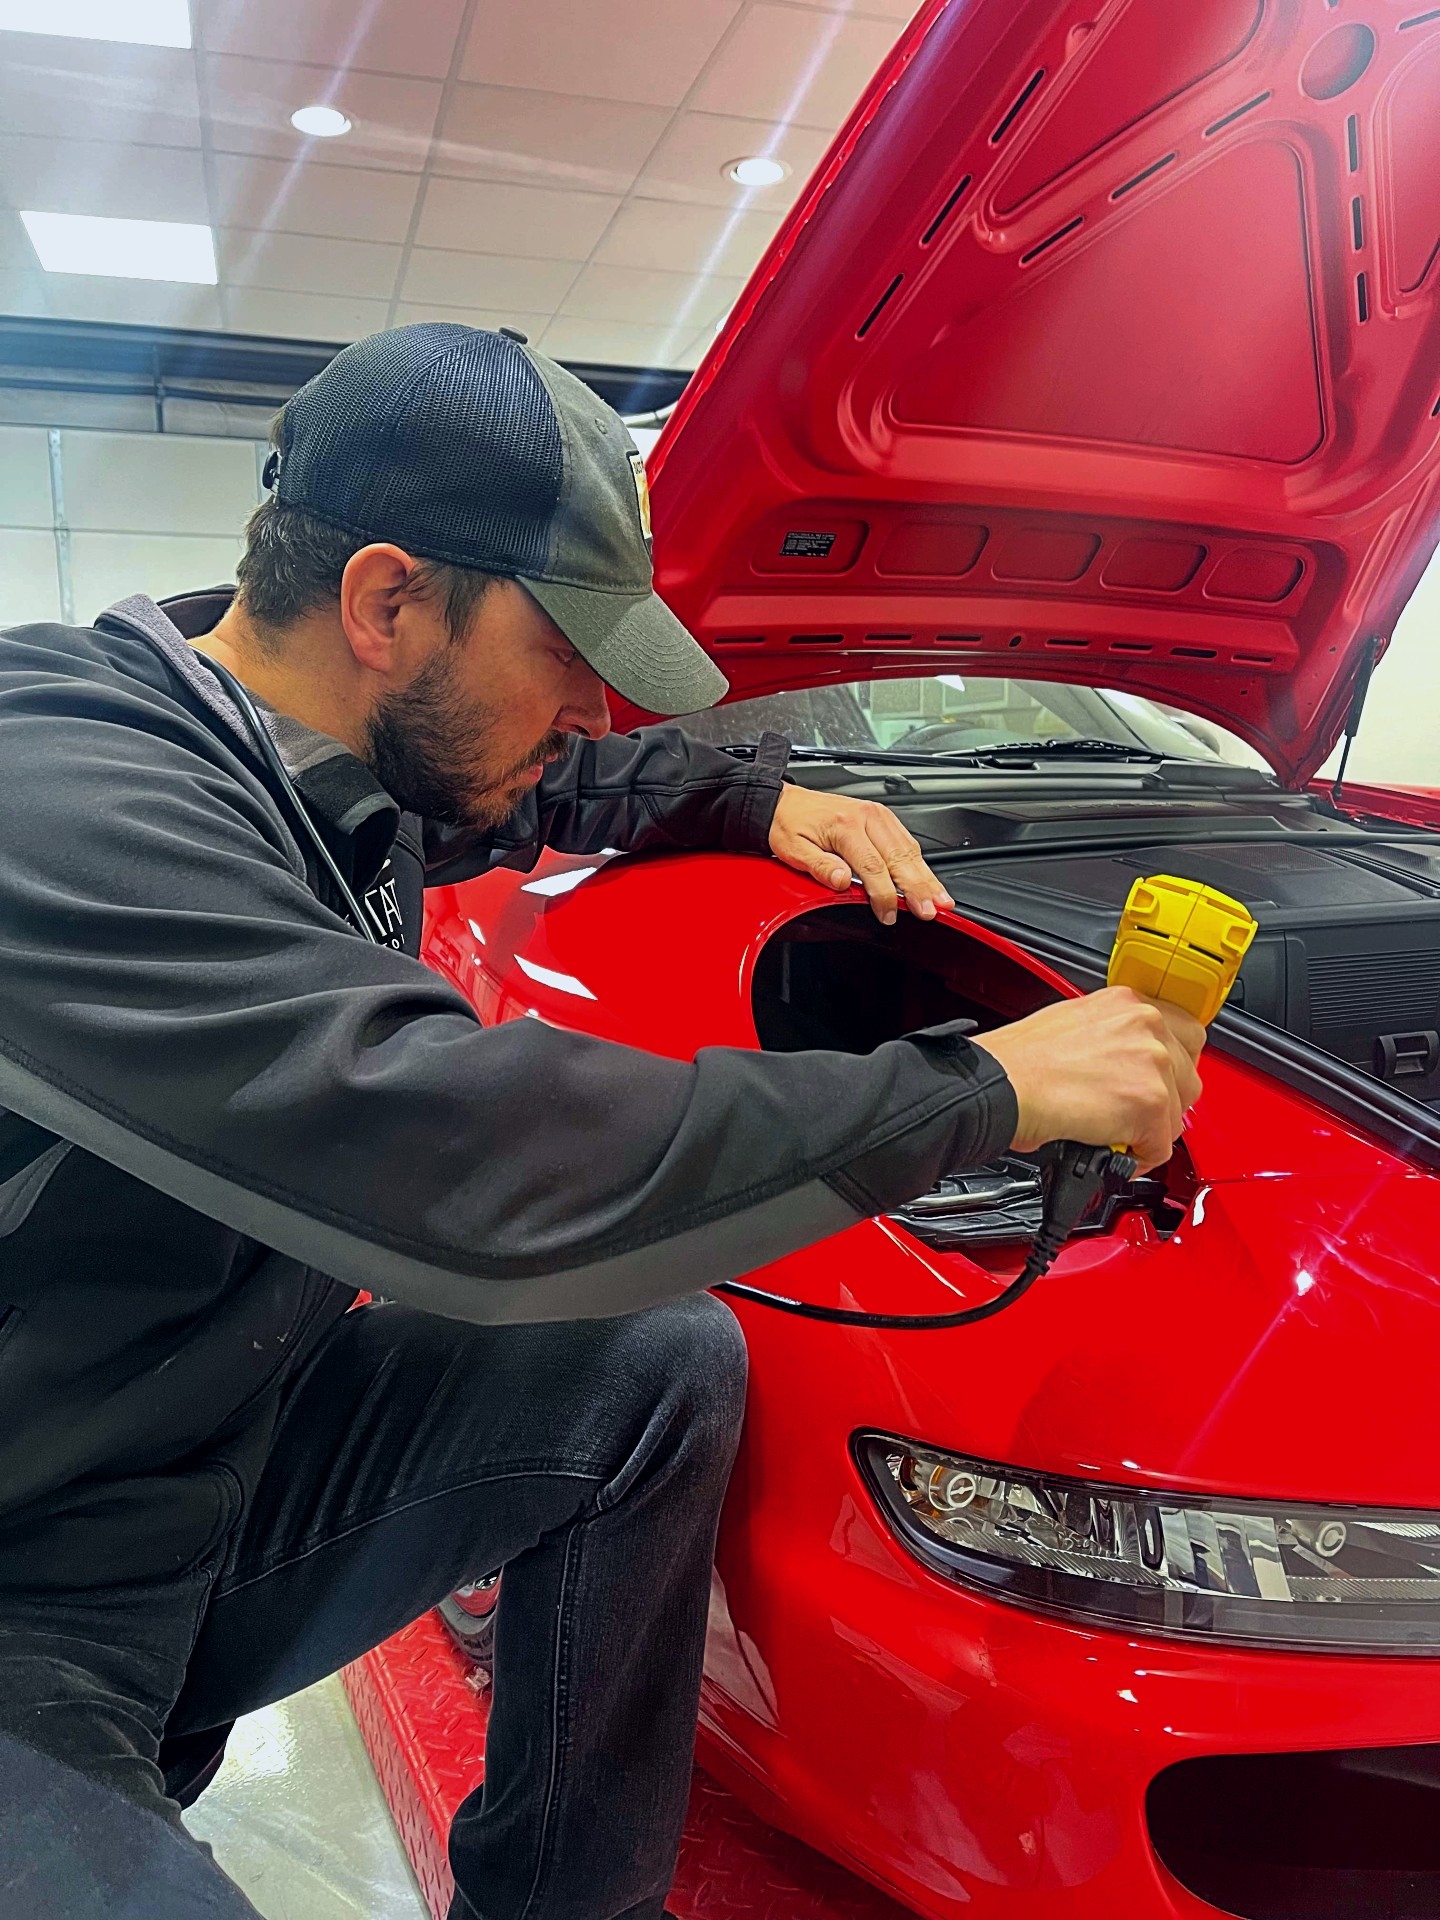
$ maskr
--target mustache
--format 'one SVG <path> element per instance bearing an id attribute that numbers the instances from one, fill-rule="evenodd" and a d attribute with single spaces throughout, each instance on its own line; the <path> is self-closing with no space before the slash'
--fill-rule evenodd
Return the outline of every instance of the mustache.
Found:
<path id="1" fill-rule="evenodd" d="M 533 751 L 514 770 L 515 775 L 525 774 L 537 766 L 568 756 L 571 744 L 571 736 L 565 732 L 557 730 L 546 735 Z"/>

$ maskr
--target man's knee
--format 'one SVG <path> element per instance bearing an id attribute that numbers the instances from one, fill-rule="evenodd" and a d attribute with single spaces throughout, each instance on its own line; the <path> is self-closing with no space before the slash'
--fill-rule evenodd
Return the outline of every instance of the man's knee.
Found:
<path id="1" fill-rule="evenodd" d="M 640 1390 L 649 1413 L 680 1442 L 681 1449 L 691 1460 L 710 1462 L 728 1474 L 743 1423 L 749 1360 L 743 1334 L 732 1312 L 714 1296 L 701 1293 L 646 1310 L 612 1325 L 623 1328 L 624 1367 Z"/>

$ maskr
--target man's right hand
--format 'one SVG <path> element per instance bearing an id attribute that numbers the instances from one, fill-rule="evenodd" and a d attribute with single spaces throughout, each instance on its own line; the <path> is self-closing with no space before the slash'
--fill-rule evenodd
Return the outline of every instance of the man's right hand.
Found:
<path id="1" fill-rule="evenodd" d="M 1115 987 L 1057 1003 L 1011 1025 L 977 1036 L 974 1044 L 991 1054 L 1004 1069 L 1018 1098 L 1019 1122 L 1012 1146 L 1025 1153 L 1059 1138 L 1095 1145 L 1128 1145 L 1141 1172 L 1168 1160 L 1186 1113 L 1202 1090 L 1195 1066 L 1206 1039 L 1205 1029 L 1191 1015 L 1169 1004 L 1148 1000 L 1127 987 Z"/>

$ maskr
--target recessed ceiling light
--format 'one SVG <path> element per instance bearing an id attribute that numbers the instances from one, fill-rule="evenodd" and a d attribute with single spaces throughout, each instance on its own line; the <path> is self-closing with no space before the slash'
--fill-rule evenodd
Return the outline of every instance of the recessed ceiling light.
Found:
<path id="1" fill-rule="evenodd" d="M 44 269 L 49 272 L 81 274 L 214 285 L 218 282 L 213 236 L 210 227 L 198 224 L 28 211 L 19 214 Z"/>
<path id="2" fill-rule="evenodd" d="M 725 176 L 736 183 L 749 187 L 758 187 L 774 185 L 785 178 L 791 170 L 787 164 L 767 156 L 755 156 L 735 160 L 726 164 L 722 170 Z"/>
<path id="3" fill-rule="evenodd" d="M 183 48 L 192 46 L 188 0 L 45 0 L 43 7 L 34 0 L 0 0 L 0 30 L 44 33 L 50 35 Z"/>
<path id="4" fill-rule="evenodd" d="M 291 123 L 300 133 L 319 138 L 335 138 L 348 133 L 352 128 L 352 121 L 340 110 L 332 106 L 320 104 L 312 104 L 297 109 L 291 116 Z"/>

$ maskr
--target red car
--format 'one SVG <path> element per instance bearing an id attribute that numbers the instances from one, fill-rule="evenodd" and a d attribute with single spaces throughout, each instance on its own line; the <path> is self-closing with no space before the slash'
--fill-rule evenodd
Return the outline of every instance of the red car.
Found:
<path id="1" fill-rule="evenodd" d="M 705 1044 L 856 1049 L 941 1018 L 1003 1021 L 1097 981 L 1132 880 L 1155 870 L 1191 875 L 1249 903 L 1261 929 L 1207 1059 L 1205 1093 L 1168 1168 L 1109 1193 L 1044 1281 L 996 1318 L 945 1333 L 827 1325 L 739 1302 L 754 1364 L 749 1429 L 721 1533 L 701 1731 L 702 1763 L 755 1809 L 932 1920 L 1440 1914 L 1440 798 L 1317 787 L 1312 776 L 1347 726 L 1440 528 L 1440 7 L 1412 0 L 934 0 L 910 27 L 787 221 L 651 460 L 659 584 L 731 678 L 730 703 L 691 724 L 743 756 L 767 727 L 790 734 L 795 779 L 895 807 L 959 903 L 941 924 L 892 927 L 772 861 L 731 856 L 561 859 L 436 896 L 427 954 L 490 1021 L 530 1017 L 685 1058 Z M 1036 1168 L 1015 1155 L 751 1278 L 770 1293 L 834 1308 L 923 1313 L 985 1302 L 1018 1271 L 1037 1221 Z"/>

